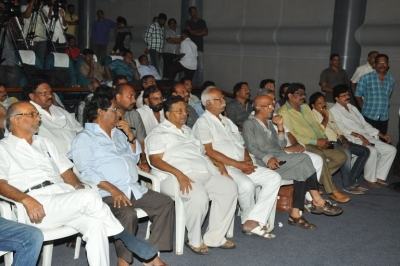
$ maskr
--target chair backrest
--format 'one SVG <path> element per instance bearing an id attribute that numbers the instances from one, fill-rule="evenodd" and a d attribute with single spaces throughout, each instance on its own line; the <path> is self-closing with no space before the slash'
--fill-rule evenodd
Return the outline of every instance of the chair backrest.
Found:
<path id="1" fill-rule="evenodd" d="M 70 76 L 71 80 L 69 84 L 66 84 L 66 86 L 70 86 L 74 85 L 78 83 L 77 81 L 78 81 L 74 64 L 71 58 L 67 55 L 63 53 L 53 53 L 55 52 L 51 53 L 46 56 L 45 65 L 45 69 L 48 70 L 54 70 L 52 69 L 60 70 L 64 70 L 68 72 Z"/>

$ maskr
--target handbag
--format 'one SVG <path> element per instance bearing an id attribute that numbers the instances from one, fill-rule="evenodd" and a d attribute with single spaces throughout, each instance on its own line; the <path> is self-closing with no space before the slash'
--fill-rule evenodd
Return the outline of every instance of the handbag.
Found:
<path id="1" fill-rule="evenodd" d="M 278 194 L 278 198 L 276 208 L 278 211 L 289 212 L 292 210 L 293 196 L 294 186 L 292 185 L 284 185 L 286 186 L 281 186 L 279 191 Z"/>

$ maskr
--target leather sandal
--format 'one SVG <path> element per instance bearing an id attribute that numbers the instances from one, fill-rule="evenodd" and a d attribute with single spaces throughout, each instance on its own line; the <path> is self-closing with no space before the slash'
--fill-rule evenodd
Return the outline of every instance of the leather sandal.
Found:
<path id="1" fill-rule="evenodd" d="M 366 185 L 370 186 L 368 187 L 376 188 L 380 188 L 380 185 L 376 182 L 365 181 Z"/>
<path id="2" fill-rule="evenodd" d="M 185 246 L 187 247 L 193 252 L 199 255 L 209 255 L 210 253 L 210 251 L 208 247 L 203 243 L 200 247 L 196 247 L 192 246 L 189 242 L 189 240 L 185 241 Z"/>
<path id="3" fill-rule="evenodd" d="M 325 202 L 323 206 L 316 206 L 313 202 L 310 210 L 311 213 L 321 215 L 319 214 L 324 214 L 328 216 L 335 216 L 341 214 L 343 211 L 344 210 L 340 207 L 332 205 L 330 202 L 326 201 Z"/>
<path id="4" fill-rule="evenodd" d="M 288 223 L 289 225 L 298 226 L 304 229 L 311 230 L 313 230 L 317 228 L 317 226 L 311 223 L 310 223 L 302 216 L 298 218 L 295 218 L 290 215 L 289 214 L 289 218 Z"/>
<path id="5" fill-rule="evenodd" d="M 217 247 L 210 247 L 213 248 L 228 249 L 232 249 L 236 248 L 236 244 L 232 241 L 228 240 L 222 245 Z"/>

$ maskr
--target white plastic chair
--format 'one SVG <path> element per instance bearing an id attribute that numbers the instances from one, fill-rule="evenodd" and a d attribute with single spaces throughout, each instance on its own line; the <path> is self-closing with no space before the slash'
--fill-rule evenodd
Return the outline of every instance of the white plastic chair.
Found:
<path id="1" fill-rule="evenodd" d="M 149 173 L 142 171 L 138 166 L 137 169 L 141 183 L 142 186 L 150 187 L 153 191 L 160 192 L 160 179 L 156 176 Z M 140 208 L 135 208 L 135 209 L 137 213 L 137 217 L 140 219 L 148 216 L 147 213 Z M 149 219 L 145 239 L 148 240 L 150 235 L 150 230 L 151 222 Z M 150 180 L 151 182 L 151 187 L 149 182 L 147 181 Z M 144 180 L 144 179 L 148 179 L 149 180 Z"/>
<path id="2" fill-rule="evenodd" d="M 70 227 L 65 225 L 57 228 L 41 228 L 44 238 L 43 250 L 42 257 L 42 266 L 51 266 L 53 246 L 53 242 L 54 240 L 63 238 L 78 234 L 76 230 Z M 18 222 L 25 223 L 25 210 L 24 206 L 20 203 L 7 198 L 1 195 L 0 198 L 1 198 L 13 207 L 16 212 L 17 220 Z M 81 245 L 81 237 L 77 237 L 74 258 L 75 259 L 79 258 L 79 253 Z"/>
<path id="3" fill-rule="evenodd" d="M 10 205 L 5 202 L 0 201 L 0 216 L 11 221 L 12 217 Z M 13 252 L 9 251 L 0 251 L 0 257 L 3 256 L 4 256 L 4 266 L 11 266 L 11 265 L 13 261 Z"/>
<path id="4" fill-rule="evenodd" d="M 176 254 L 178 255 L 183 255 L 184 237 L 185 239 L 186 217 L 183 202 L 181 198 L 180 197 L 180 187 L 178 182 L 176 178 L 171 174 L 166 172 L 162 172 L 171 176 L 174 186 L 174 195 L 175 196 L 171 197 L 175 202 L 175 207 L 176 239 Z M 233 237 L 234 223 L 234 217 L 233 215 L 231 224 L 229 228 L 226 236 L 229 237 Z"/>

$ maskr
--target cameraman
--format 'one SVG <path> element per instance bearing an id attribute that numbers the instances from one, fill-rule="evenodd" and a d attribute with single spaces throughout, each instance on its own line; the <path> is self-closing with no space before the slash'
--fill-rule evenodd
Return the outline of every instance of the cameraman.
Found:
<path id="1" fill-rule="evenodd" d="M 48 5 L 43 6 L 43 11 L 46 16 L 48 20 L 48 26 L 49 31 L 53 33 L 51 41 L 53 42 L 57 53 L 65 53 L 67 42 L 66 38 L 64 34 L 64 30 L 68 27 L 67 21 L 65 19 L 65 11 L 60 7 L 63 1 L 59 0 L 51 0 Z"/>
<path id="2" fill-rule="evenodd" d="M 42 9 L 43 5 L 43 1 L 36 3 L 35 0 L 29 0 L 29 4 L 21 6 L 21 12 L 23 13 L 24 31 L 24 37 L 26 38 L 30 30 L 34 32 L 32 32 L 34 38 L 33 41 L 33 45 L 32 49 L 43 65 L 47 47 L 46 28 L 47 18 L 44 14 Z M 30 27 L 31 22 L 34 17 L 36 21 L 36 24 Z"/>

